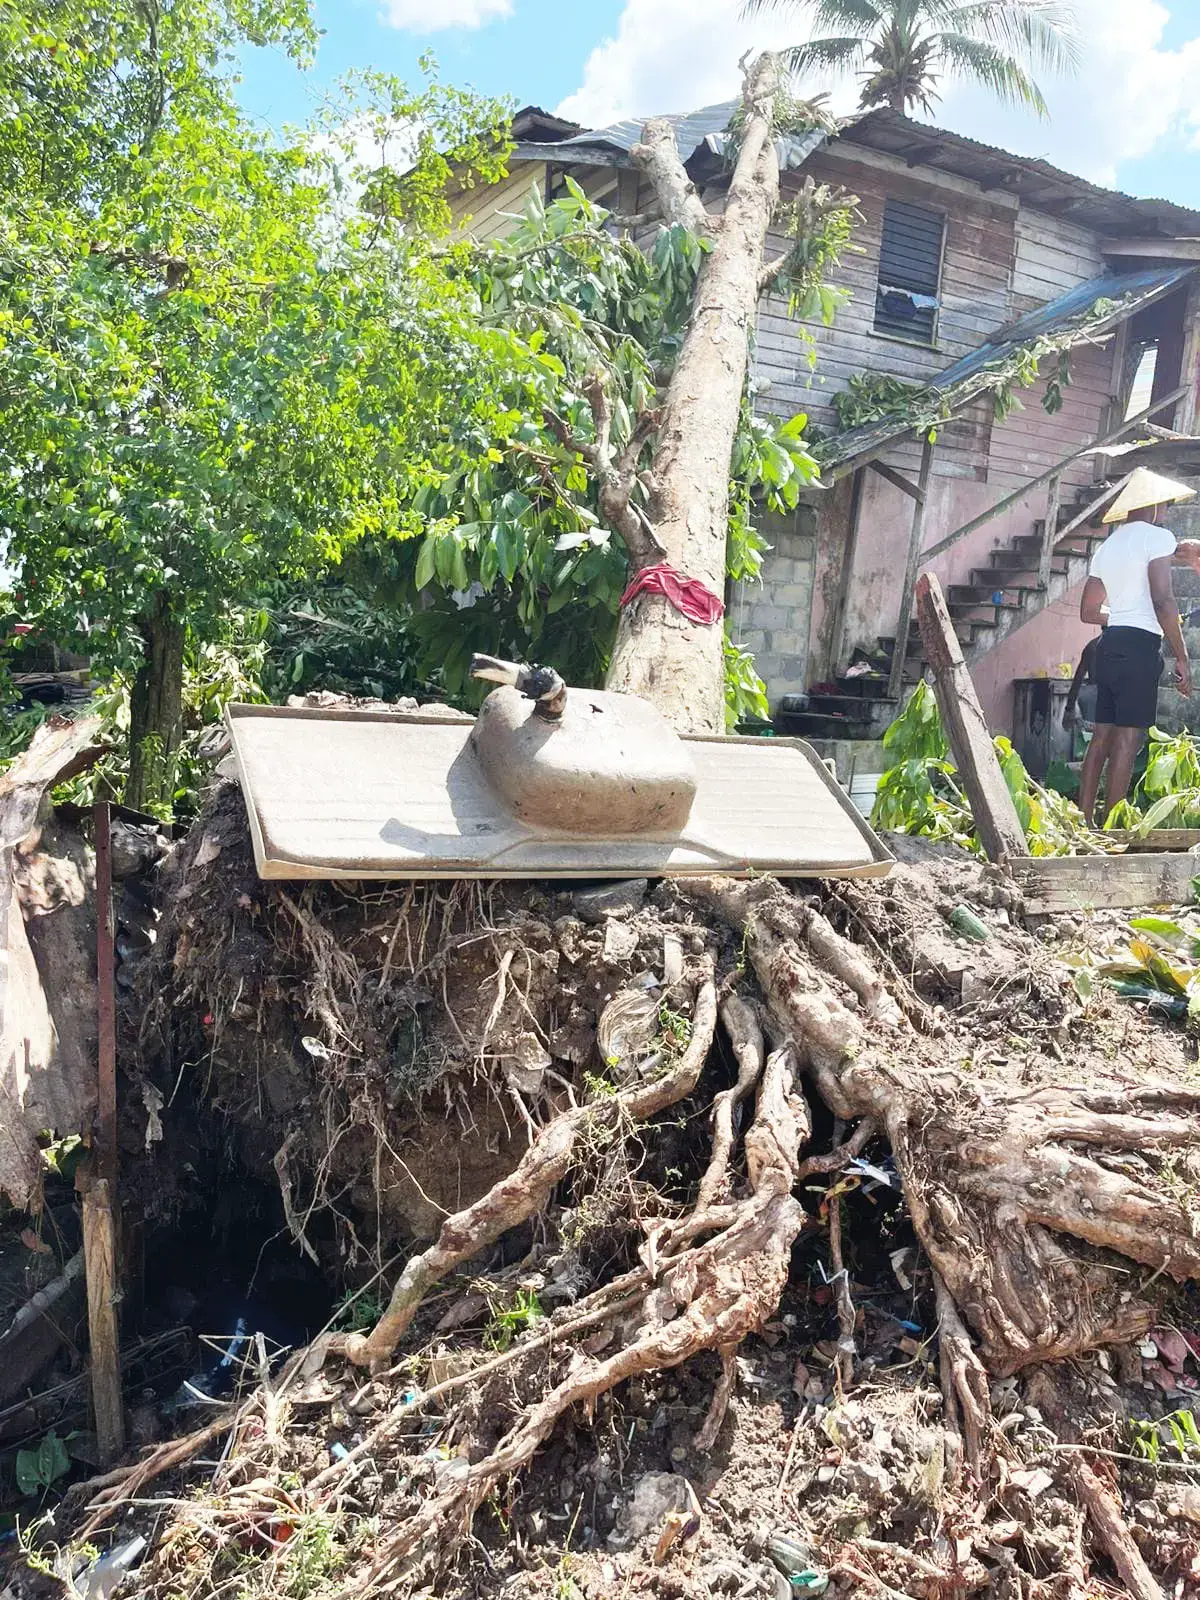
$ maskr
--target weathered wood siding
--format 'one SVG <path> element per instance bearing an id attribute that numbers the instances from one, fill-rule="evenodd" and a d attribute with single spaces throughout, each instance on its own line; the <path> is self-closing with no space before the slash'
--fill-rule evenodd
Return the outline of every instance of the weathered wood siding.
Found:
<path id="1" fill-rule="evenodd" d="M 1064 219 L 1022 206 L 1016 218 L 1016 252 L 1012 284 L 1014 317 L 1065 293 L 1078 284 L 1103 273 L 1106 267 L 1095 233 Z"/>
<path id="2" fill-rule="evenodd" d="M 981 340 L 1011 319 L 1011 286 L 1015 248 L 1016 203 L 1010 196 L 988 196 L 960 180 L 924 178 L 893 159 L 872 155 L 869 160 L 822 152 L 806 165 L 805 176 L 841 186 L 858 196 L 863 220 L 854 237 L 855 250 L 846 254 L 830 283 L 851 293 L 831 327 L 809 323 L 799 330 L 781 296 L 768 296 L 759 312 L 757 366 L 764 408 L 784 416 L 802 409 L 825 428 L 835 425 L 831 399 L 855 375 L 865 372 L 887 373 L 913 382 L 925 381 L 977 347 Z M 884 205 L 890 197 L 944 213 L 946 222 L 940 310 L 934 345 L 922 345 L 876 333 L 874 323 Z M 963 442 L 972 451 L 986 442 L 974 434 Z M 794 186 L 799 180 L 792 175 L 784 186 Z M 772 247 L 785 248 L 781 238 Z"/>
<path id="3" fill-rule="evenodd" d="M 526 210 L 533 187 L 544 196 L 547 165 L 541 162 L 514 162 L 508 177 L 503 182 L 486 187 L 458 191 L 450 200 L 451 211 L 460 230 L 481 242 L 503 237 L 515 226 L 514 220 Z M 590 198 L 612 209 L 617 209 L 618 187 L 622 175 L 618 169 L 610 167 L 579 167 L 571 170 L 571 176 Z"/>

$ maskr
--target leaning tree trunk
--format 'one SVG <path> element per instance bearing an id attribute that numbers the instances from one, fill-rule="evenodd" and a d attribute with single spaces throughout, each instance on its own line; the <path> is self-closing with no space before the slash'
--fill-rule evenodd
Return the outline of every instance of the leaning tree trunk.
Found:
<path id="1" fill-rule="evenodd" d="M 137 810 L 170 803 L 173 794 L 175 762 L 182 732 L 182 702 L 185 622 L 173 612 L 168 594 L 160 590 L 155 597 L 152 611 L 139 622 L 145 650 L 131 693 L 130 757 L 128 778 L 124 796 L 125 804 Z"/>
<path id="2" fill-rule="evenodd" d="M 660 560 L 701 581 L 719 597 L 724 591 L 729 480 L 768 230 L 779 197 L 779 163 L 773 135 L 773 113 L 780 72 L 776 58 L 764 54 L 748 71 L 744 96 L 745 118 L 741 148 L 722 217 L 709 218 L 679 159 L 671 123 L 650 122 L 633 156 L 654 186 L 666 219 L 685 223 L 714 240 L 699 277 L 691 323 L 659 417 L 657 447 L 649 477 L 648 518 L 660 550 L 647 550 L 640 540 L 630 554 L 635 569 Z M 644 695 L 682 732 L 717 733 L 724 731 L 722 626 L 692 623 L 659 594 L 642 591 L 623 611 L 607 682 L 609 689 Z"/>

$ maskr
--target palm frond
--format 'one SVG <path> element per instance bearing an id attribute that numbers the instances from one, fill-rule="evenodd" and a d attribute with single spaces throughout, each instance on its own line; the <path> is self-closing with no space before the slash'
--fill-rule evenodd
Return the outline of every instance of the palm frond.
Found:
<path id="1" fill-rule="evenodd" d="M 1081 45 L 1074 8 L 1061 0 L 969 0 L 953 6 L 946 30 L 972 37 L 987 39 L 1034 67 L 1065 75 L 1076 70 L 1081 60 Z"/>
<path id="2" fill-rule="evenodd" d="M 889 0 L 744 0 L 741 13 L 745 17 L 789 12 L 809 20 L 814 29 L 822 32 L 851 31 L 866 34 L 877 28 L 885 19 L 890 7 Z"/>
<path id="3" fill-rule="evenodd" d="M 1048 107 L 1038 86 L 1016 59 L 994 43 L 959 33 L 945 32 L 938 35 L 936 40 L 939 62 L 956 75 L 986 86 L 1003 102 L 1027 107 L 1043 118 L 1049 117 Z"/>
<path id="4" fill-rule="evenodd" d="M 810 73 L 829 72 L 845 72 L 859 70 L 864 63 L 866 52 L 865 42 L 861 38 L 847 37 L 814 39 L 780 52 L 781 60 L 786 70 L 798 78 Z"/>

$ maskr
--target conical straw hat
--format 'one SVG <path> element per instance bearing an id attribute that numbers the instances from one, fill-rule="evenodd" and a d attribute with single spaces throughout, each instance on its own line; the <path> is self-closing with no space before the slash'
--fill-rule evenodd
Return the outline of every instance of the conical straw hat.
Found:
<path id="1" fill-rule="evenodd" d="M 1134 511 L 1159 505 L 1178 502 L 1195 497 L 1196 491 L 1181 483 L 1141 467 L 1134 469 L 1125 486 L 1109 508 L 1103 519 L 1106 524 L 1123 520 Z"/>

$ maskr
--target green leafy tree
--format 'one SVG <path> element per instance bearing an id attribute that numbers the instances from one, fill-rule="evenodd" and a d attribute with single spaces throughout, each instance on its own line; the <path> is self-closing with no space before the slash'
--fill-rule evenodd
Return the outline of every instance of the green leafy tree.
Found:
<path id="1" fill-rule="evenodd" d="M 1047 105 L 1032 73 L 1039 70 L 1061 73 L 1076 67 L 1079 54 L 1072 7 L 1057 0 L 747 0 L 743 12 L 750 17 L 774 13 L 793 14 L 810 24 L 817 36 L 781 54 L 787 68 L 798 75 L 830 72 L 856 74 L 861 86 L 860 105 L 865 109 L 886 106 L 905 115 L 914 109 L 932 112 L 942 80 L 953 78 L 985 87 L 1005 102 L 1023 105 L 1046 118 Z"/>
<path id="2" fill-rule="evenodd" d="M 373 102 L 342 107 L 340 126 L 354 131 L 371 115 L 392 128 L 419 128 L 407 181 L 377 210 L 337 222 L 330 200 L 348 175 L 342 151 L 301 141 L 279 146 L 246 127 L 230 100 L 228 52 L 238 40 L 274 38 L 301 48 L 311 33 L 305 6 L 250 3 L 158 5 L 133 0 L 118 17 L 80 7 L 56 89 L 65 149 L 46 126 L 48 180 L 16 194 L 0 227 L 0 329 L 7 378 L 0 399 L 0 463 L 8 491 L 0 516 L 25 615 L 58 640 L 133 678 L 128 799 L 134 806 L 169 799 L 179 735 L 186 645 L 216 638 L 269 578 L 315 574 L 360 539 L 417 532 L 415 490 L 440 477 L 457 431 L 486 417 L 502 431 L 488 377 L 500 340 L 470 323 L 467 290 L 430 245 L 449 222 L 442 171 L 448 158 L 487 182 L 503 169 L 502 108 L 443 91 L 367 83 Z M 105 166 L 80 176 L 75 145 L 124 106 L 127 122 L 109 129 Z M 0 65 L 0 91 L 18 106 L 31 87 L 11 61 Z M 18 136 L 7 154 L 30 177 L 34 154 Z M 98 75 L 87 65 L 94 50 L 109 65 Z"/>

